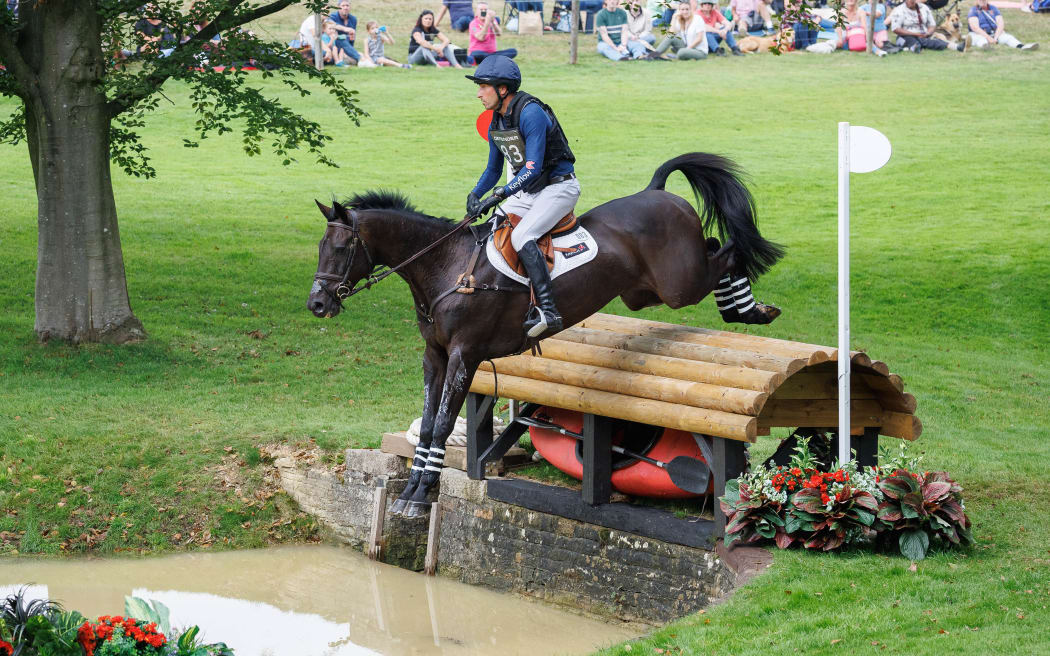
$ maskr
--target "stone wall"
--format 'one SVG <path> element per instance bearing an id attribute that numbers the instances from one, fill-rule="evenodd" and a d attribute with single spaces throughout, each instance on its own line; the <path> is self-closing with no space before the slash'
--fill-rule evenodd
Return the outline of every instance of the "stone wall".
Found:
<path id="1" fill-rule="evenodd" d="M 596 615 L 649 623 L 663 622 L 702 609 L 731 590 L 737 577 L 715 552 L 658 541 L 493 500 L 486 496 L 486 481 L 471 481 L 463 471 L 446 468 L 442 475 L 441 504 L 442 520 L 439 549 L 439 574 L 497 590 L 514 592 Z M 404 487 L 407 475 L 402 458 L 368 450 L 348 450 L 344 475 L 320 468 L 300 468 L 290 459 L 277 460 L 283 488 L 308 512 L 316 516 L 341 541 L 359 549 L 367 548 L 376 483 L 388 486 L 388 505 Z M 421 570 L 427 540 L 427 518 L 409 520 L 387 514 L 382 561 L 411 569 Z"/>

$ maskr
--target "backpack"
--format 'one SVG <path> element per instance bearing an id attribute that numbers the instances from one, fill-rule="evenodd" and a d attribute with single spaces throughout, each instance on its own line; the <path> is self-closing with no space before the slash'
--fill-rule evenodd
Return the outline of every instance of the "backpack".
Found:
<path id="1" fill-rule="evenodd" d="M 1050 12 L 1050 0 L 1033 0 L 1030 6 L 1031 10 L 1036 13 L 1043 13 Z"/>

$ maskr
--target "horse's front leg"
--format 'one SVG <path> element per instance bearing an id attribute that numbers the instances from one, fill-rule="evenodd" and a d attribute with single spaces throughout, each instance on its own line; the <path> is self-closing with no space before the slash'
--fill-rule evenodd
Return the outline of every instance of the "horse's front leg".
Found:
<path id="1" fill-rule="evenodd" d="M 419 442 L 416 447 L 408 483 L 403 491 L 391 506 L 391 512 L 395 514 L 402 513 L 416 490 L 427 465 L 439 405 L 442 395 L 447 367 L 447 355 L 442 347 L 428 343 L 423 358 L 424 384 L 424 400 Z"/>
<path id="2" fill-rule="evenodd" d="M 423 516 L 429 512 L 428 492 L 438 484 L 443 466 L 446 441 L 454 428 L 456 420 L 463 404 L 478 363 L 466 360 L 457 349 L 449 354 L 442 392 L 435 419 L 427 463 L 419 483 L 414 492 L 403 513 L 407 517 Z"/>

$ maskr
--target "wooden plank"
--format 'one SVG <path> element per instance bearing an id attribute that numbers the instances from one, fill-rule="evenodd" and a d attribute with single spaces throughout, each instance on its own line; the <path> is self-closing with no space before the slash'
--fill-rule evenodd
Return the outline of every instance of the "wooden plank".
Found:
<path id="1" fill-rule="evenodd" d="M 576 325 L 580 327 L 662 339 L 687 343 L 762 352 L 784 357 L 805 359 L 809 365 L 831 360 L 832 348 L 740 333 L 679 325 L 599 313 L 592 316 Z"/>
<path id="2" fill-rule="evenodd" d="M 569 328 L 549 339 L 607 347 L 739 367 L 745 367 L 781 373 L 789 375 L 803 368 L 808 363 L 805 359 L 774 356 L 767 353 L 691 344 L 649 337 L 627 335 L 586 328 Z"/>
<path id="3" fill-rule="evenodd" d="M 611 417 L 653 425 L 751 442 L 755 439 L 756 422 L 754 417 L 701 408 L 697 408 L 556 383 L 551 383 L 502 374 L 499 378 L 500 394 L 505 397 L 571 410 Z M 475 393 L 492 394 L 495 388 L 495 378 L 491 372 L 478 370 L 470 388 Z"/>
<path id="4" fill-rule="evenodd" d="M 920 420 L 913 415 L 902 413 L 887 411 L 883 422 L 880 427 L 879 434 L 909 440 L 915 440 L 922 434 L 922 424 Z"/>
<path id="5" fill-rule="evenodd" d="M 838 422 L 838 403 L 835 399 L 791 400 L 779 400 L 772 398 L 767 403 L 758 419 L 760 427 L 835 427 Z M 882 425 L 885 412 L 876 400 L 857 400 L 851 402 L 851 429 Z"/>
<path id="6" fill-rule="evenodd" d="M 434 576 L 436 572 L 437 568 L 439 550 L 441 518 L 442 516 L 440 502 L 433 502 L 430 508 L 430 517 L 426 552 L 424 564 L 424 573 L 428 576 Z"/>
<path id="7" fill-rule="evenodd" d="M 381 560 L 385 518 L 387 506 L 386 502 L 387 496 L 387 489 L 384 484 L 375 488 L 374 493 L 374 502 L 371 531 L 368 544 L 368 557 L 372 560 Z M 378 480 L 382 483 L 382 478 Z"/>
<path id="8" fill-rule="evenodd" d="M 881 361 L 873 360 L 870 365 L 875 371 L 884 376 L 888 376 L 890 372 L 887 364 Z"/>
<path id="9" fill-rule="evenodd" d="M 657 508 L 621 503 L 610 503 L 594 506 L 584 503 L 578 491 L 520 479 L 492 479 L 487 484 L 487 493 L 489 498 L 540 512 L 598 525 L 621 532 L 696 548 L 711 549 L 714 542 L 712 536 L 714 522 L 696 517 L 678 518 L 671 512 Z"/>
<path id="10" fill-rule="evenodd" d="M 668 402 L 741 414 L 756 415 L 767 397 L 764 393 L 724 386 L 719 386 L 633 372 L 626 372 L 616 369 L 520 355 L 506 358 L 501 358 L 494 363 L 487 361 L 480 365 L 481 370 L 494 371 L 499 375 L 512 375 Z"/>
<path id="11" fill-rule="evenodd" d="M 807 369 L 791 376 L 771 395 L 770 399 L 780 400 L 795 399 L 838 399 L 838 384 L 836 372 L 811 372 Z M 873 390 L 869 388 L 864 380 L 858 380 L 858 376 L 851 376 L 851 399 L 873 399 L 878 398 Z"/>
<path id="12" fill-rule="evenodd" d="M 584 415 L 583 432 L 583 451 L 582 464 L 583 468 L 582 489 L 582 499 L 590 505 L 604 504 L 609 502 L 612 490 L 611 479 L 612 470 L 611 457 L 611 420 L 607 417 L 588 413 Z"/>
<path id="13" fill-rule="evenodd" d="M 831 359 L 835 349 L 830 347 L 750 334 L 692 326 L 688 326 L 602 313 L 598 313 L 581 322 L 577 326 L 634 334 L 661 337 L 660 333 L 670 336 L 676 341 L 717 345 L 748 344 L 754 345 L 750 350 L 760 350 L 783 356 L 795 358 L 812 359 L 811 364 Z"/>
<path id="14" fill-rule="evenodd" d="M 785 374 L 735 366 L 731 366 L 613 348 L 549 339 L 542 342 L 543 358 L 611 368 L 715 385 L 720 385 L 768 393 L 785 380 Z"/>
<path id="15" fill-rule="evenodd" d="M 405 439 L 405 432 L 389 432 L 383 434 L 380 450 L 385 453 L 390 453 L 410 459 L 414 456 L 414 446 Z M 494 475 L 504 471 L 508 467 L 523 463 L 529 460 L 529 454 L 522 448 L 516 446 L 509 449 L 502 460 L 487 464 L 486 475 Z M 466 471 L 467 449 L 462 446 L 446 446 L 444 466 Z"/>
<path id="16" fill-rule="evenodd" d="M 917 404 L 915 398 L 910 394 L 902 393 L 890 377 L 873 374 L 861 374 L 860 376 L 876 393 L 883 407 L 889 410 L 910 414 L 914 414 Z"/>

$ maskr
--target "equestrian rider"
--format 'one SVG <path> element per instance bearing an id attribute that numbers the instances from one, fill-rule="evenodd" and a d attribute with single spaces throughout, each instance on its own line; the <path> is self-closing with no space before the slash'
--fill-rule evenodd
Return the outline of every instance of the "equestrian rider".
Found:
<path id="1" fill-rule="evenodd" d="M 468 214 L 477 216 L 482 214 L 504 199 L 503 212 L 521 217 L 511 236 L 512 245 L 527 273 L 536 297 L 536 303 L 524 322 L 524 329 L 528 336 L 535 338 L 548 331 L 557 332 L 563 328 L 563 322 L 554 302 L 552 284 L 546 261 L 536 242 L 575 207 L 581 191 L 572 166 L 575 160 L 563 131 L 551 108 L 535 97 L 519 90 L 521 79 L 520 68 L 510 59 L 500 54 L 485 58 L 467 78 L 479 85 L 478 97 L 486 109 L 493 110 L 493 118 L 488 130 L 489 154 L 487 166 L 473 190 L 468 195 L 466 206 Z M 505 158 L 514 177 L 506 185 L 496 186 L 502 175 Z M 479 199 L 491 189 L 493 194 L 483 202 Z"/>

